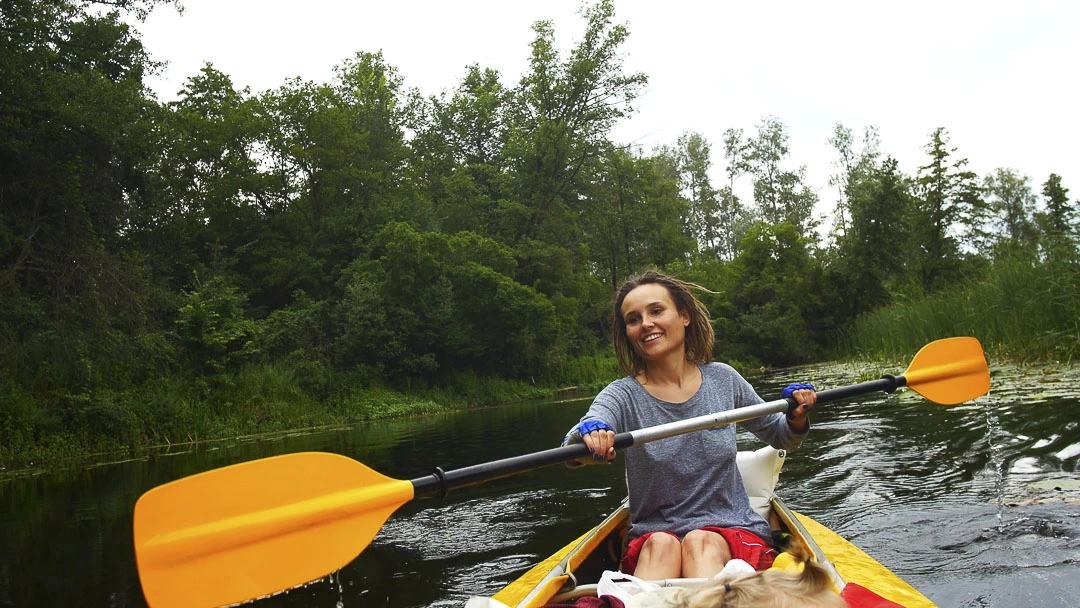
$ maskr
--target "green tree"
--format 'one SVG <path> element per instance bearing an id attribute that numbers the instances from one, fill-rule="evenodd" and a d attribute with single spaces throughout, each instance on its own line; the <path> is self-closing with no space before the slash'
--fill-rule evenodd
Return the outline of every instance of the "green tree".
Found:
<path id="1" fill-rule="evenodd" d="M 1018 255 L 1032 255 L 1036 252 L 1037 233 L 1034 221 L 1035 206 L 1037 201 L 1036 195 L 1032 189 L 1030 177 L 1021 175 L 1012 169 L 998 168 L 984 178 L 983 189 L 986 194 L 992 224 L 988 246 L 994 253 L 995 259 Z"/>
<path id="2" fill-rule="evenodd" d="M 200 375 L 215 375 L 228 371 L 235 371 L 255 354 L 256 324 L 246 316 L 244 295 L 223 276 L 217 276 L 205 282 L 199 281 L 196 276 L 195 289 L 187 295 L 176 319 L 176 328 L 182 351 L 187 357 L 190 371 Z"/>
<path id="3" fill-rule="evenodd" d="M 689 211 L 684 222 L 687 235 L 696 240 L 698 251 L 719 256 L 724 227 L 721 223 L 719 193 L 712 185 L 709 173 L 712 167 L 711 155 L 711 144 L 699 133 L 685 133 L 678 138 L 674 153 L 679 179 L 679 185 L 683 196 L 689 203 Z"/>
<path id="4" fill-rule="evenodd" d="M 693 250 L 694 242 L 685 233 L 681 218 L 687 216 L 689 205 L 679 194 L 677 170 L 674 159 L 663 153 L 644 157 L 631 150 L 611 149 L 600 164 L 595 165 L 596 172 L 590 189 L 584 193 L 582 221 L 584 240 L 588 245 L 590 267 L 593 274 L 607 283 L 611 291 L 615 291 L 626 278 L 651 266 L 661 267 L 686 257 Z"/>
<path id="5" fill-rule="evenodd" d="M 554 306 L 545 296 L 512 280 L 515 263 L 510 249 L 475 233 L 444 234 L 418 231 L 407 223 L 389 223 L 375 237 L 372 260 L 355 262 L 343 275 L 344 289 L 337 310 L 340 326 L 333 348 L 336 364 L 343 369 L 359 371 L 370 379 L 383 378 L 400 383 L 415 381 L 431 384 L 443 383 L 455 373 L 468 370 L 483 374 L 525 377 L 539 373 L 561 356 L 554 342 L 559 333 Z"/>
<path id="6" fill-rule="evenodd" d="M 805 166 L 795 171 L 786 170 L 780 165 L 789 156 L 788 137 L 785 125 L 776 117 L 768 116 L 757 124 L 757 136 L 748 141 L 740 162 L 746 166 L 753 177 L 754 198 L 761 218 L 774 225 L 785 221 L 790 223 L 802 232 L 807 233 L 815 229 L 815 222 L 811 216 L 818 199 L 817 195 L 805 185 Z"/>
<path id="7" fill-rule="evenodd" d="M 879 167 L 878 161 L 880 140 L 877 128 L 872 126 L 865 128 L 861 148 L 856 150 L 854 137 L 851 129 L 839 122 L 835 124 L 833 134 L 828 141 L 838 154 L 838 159 L 833 163 L 838 171 L 829 177 L 829 185 L 836 187 L 838 191 L 837 203 L 834 212 L 834 231 L 843 234 L 848 228 L 848 220 L 851 215 L 851 201 L 856 185 L 867 177 Z"/>
<path id="8" fill-rule="evenodd" d="M 1076 224 L 1079 214 L 1075 204 L 1070 204 L 1068 197 L 1068 188 L 1064 187 L 1060 176 L 1052 173 L 1043 185 L 1042 193 L 1044 197 L 1045 210 L 1036 216 L 1037 223 L 1041 230 L 1044 255 L 1045 259 L 1072 259 L 1077 253 L 1078 239 L 1078 228 Z"/>
<path id="9" fill-rule="evenodd" d="M 971 237 L 972 228 L 979 222 L 982 203 L 975 173 L 964 169 L 967 159 L 953 159 L 957 148 L 949 148 L 949 137 L 943 128 L 938 128 L 932 134 L 926 149 L 930 157 L 929 163 L 919 168 L 916 184 L 917 197 L 914 212 L 914 233 L 918 254 L 917 262 L 924 291 L 931 292 L 941 289 L 960 276 L 962 267 L 961 236 Z"/>
<path id="10" fill-rule="evenodd" d="M 414 152 L 412 170 L 417 173 L 421 191 L 432 201 L 438 229 L 448 232 L 467 230 L 490 236 L 504 242 L 512 242 L 517 227 L 522 221 L 523 206 L 508 199 L 509 177 L 504 149 L 508 135 L 508 124 L 505 116 L 511 93 L 502 86 L 497 71 L 468 66 L 466 76 L 451 96 L 434 97 L 423 104 L 415 130 L 417 134 L 410 144 Z"/>
<path id="11" fill-rule="evenodd" d="M 415 219 L 415 196 L 404 177 L 404 166 L 409 156 L 403 135 L 409 117 L 407 104 L 402 102 L 402 81 L 395 69 L 386 64 L 381 54 L 360 53 L 335 68 L 335 81 L 326 85 L 292 79 L 280 88 L 260 96 L 268 131 L 264 170 L 275 177 L 276 197 L 284 202 L 285 212 L 275 217 L 254 247 L 266 250 L 252 274 L 270 282 L 279 303 L 297 288 L 319 298 L 332 296 L 339 273 L 360 256 L 383 226 L 394 219 Z"/>
<path id="12" fill-rule="evenodd" d="M 273 197 L 272 177 L 260 171 L 258 155 L 266 130 L 258 119 L 259 107 L 247 90 L 237 91 L 228 76 L 206 64 L 199 73 L 186 81 L 177 100 L 166 105 L 156 118 L 157 150 L 148 160 L 151 183 L 160 204 L 138 218 L 140 247 L 160 263 L 160 272 L 176 287 L 187 285 L 195 268 L 207 272 L 253 264 L 251 247 L 240 249 L 233 247 L 233 243 L 252 243 L 259 239 L 264 218 L 282 212 L 281 203 Z"/>
<path id="13" fill-rule="evenodd" d="M 130 381 L 148 360 L 135 337 L 148 330 L 148 323 L 164 309 L 148 262 L 136 246 L 136 220 L 152 202 L 145 173 L 156 105 L 149 99 L 142 79 L 156 67 L 118 11 L 91 12 L 88 4 L 55 0 L 4 2 L 0 21 L 3 31 L 0 54 L 0 243 L 0 372 L 33 391 L 42 390 L 54 398 Z M 154 2 L 122 2 L 118 8 L 150 10 Z"/>
<path id="14" fill-rule="evenodd" d="M 837 238 L 836 262 L 831 268 L 831 280 L 838 283 L 837 293 L 842 295 L 833 306 L 844 311 L 840 321 L 849 321 L 865 313 L 890 303 L 897 294 L 904 293 L 910 280 L 908 268 L 912 250 L 909 226 L 913 205 L 910 182 L 899 172 L 897 161 L 888 156 L 879 168 L 867 174 L 862 174 L 848 186 L 850 219 L 847 230 Z"/>
<path id="15" fill-rule="evenodd" d="M 586 28 L 582 39 L 564 60 L 556 49 L 552 24 L 546 21 L 535 23 L 529 70 L 515 90 L 509 113 L 511 129 L 506 150 L 514 177 L 512 196 L 524 206 L 525 215 L 515 240 L 522 255 L 537 248 L 527 243 L 532 241 L 569 248 L 573 252 L 579 245 L 580 190 L 588 164 L 597 160 L 610 145 L 608 134 L 617 121 L 631 114 L 632 103 L 647 80 L 643 74 L 624 74 L 619 50 L 630 32 L 625 26 L 613 24 L 614 6 L 612 0 L 603 0 L 585 8 Z M 523 280 L 529 284 L 547 275 L 548 282 L 559 283 L 537 264 L 527 261 L 522 267 Z"/>
<path id="16" fill-rule="evenodd" d="M 746 234 L 755 220 L 751 210 L 746 209 L 740 198 L 735 192 L 735 181 L 741 176 L 751 171 L 746 159 L 748 148 L 741 129 L 727 129 L 723 136 L 728 183 L 717 192 L 717 221 L 722 228 L 719 234 L 719 241 L 717 245 L 717 254 L 723 260 L 732 260 L 738 251 L 738 244 Z"/>
<path id="17" fill-rule="evenodd" d="M 809 253 L 810 239 L 801 236 L 795 227 L 785 222 L 773 226 L 760 221 L 750 231 L 740 245 L 740 254 L 731 262 L 726 290 L 736 315 L 731 330 L 735 341 L 741 352 L 769 365 L 787 365 L 811 360 L 820 350 L 823 336 L 816 334 L 814 324 L 808 321 L 822 314 L 822 306 L 817 289 L 820 267 Z"/>
<path id="18" fill-rule="evenodd" d="M 740 245 L 740 254 L 731 261 L 726 289 L 736 316 L 732 325 L 733 339 L 743 352 L 768 365 L 787 365 L 811 360 L 820 348 L 821 342 L 808 320 L 822 311 L 820 298 L 816 292 L 820 270 L 809 251 L 810 240 L 800 236 L 797 229 L 786 222 L 773 226 L 758 221 Z"/>

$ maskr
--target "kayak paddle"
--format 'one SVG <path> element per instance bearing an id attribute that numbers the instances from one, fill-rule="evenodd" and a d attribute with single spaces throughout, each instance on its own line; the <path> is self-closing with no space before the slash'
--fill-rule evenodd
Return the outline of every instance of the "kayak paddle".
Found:
<path id="1" fill-rule="evenodd" d="M 374 538 L 393 511 L 418 496 L 436 494 L 444 496 L 451 489 L 476 484 L 543 467 L 591 456 L 584 444 L 575 444 L 449 471 L 437 468 L 432 474 L 409 481 L 388 478 L 357 461 L 338 454 L 314 452 L 289 454 L 246 462 L 193 475 L 149 490 L 136 503 L 134 513 L 134 539 L 138 572 L 147 603 L 154 608 L 178 606 L 218 606 L 240 603 L 284 591 L 333 573 L 352 561 Z M 922 348 L 902 375 L 817 392 L 817 404 L 832 402 L 879 391 L 892 392 L 905 385 L 936 404 L 955 405 L 988 393 L 989 370 L 979 341 L 965 337 L 934 341 Z M 796 405 L 793 397 L 617 434 L 614 447 L 623 448 L 689 432 L 726 425 L 784 411 Z"/>

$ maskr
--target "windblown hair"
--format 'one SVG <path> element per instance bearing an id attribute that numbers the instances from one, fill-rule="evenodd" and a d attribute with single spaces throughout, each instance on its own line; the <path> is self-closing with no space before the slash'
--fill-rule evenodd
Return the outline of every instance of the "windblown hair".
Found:
<path id="1" fill-rule="evenodd" d="M 707 363 L 711 361 L 714 342 L 715 338 L 708 311 L 704 305 L 691 293 L 691 289 L 710 291 L 699 285 L 682 281 L 655 271 L 651 270 L 641 275 L 627 280 L 622 286 L 617 294 L 614 304 L 612 337 L 620 370 L 633 377 L 645 370 L 646 364 L 644 359 L 634 348 L 626 334 L 626 324 L 621 311 L 622 304 L 630 291 L 639 286 L 647 284 L 658 284 L 666 288 L 678 311 L 688 315 L 690 322 L 686 329 L 685 345 L 687 361 L 697 363 Z"/>
<path id="2" fill-rule="evenodd" d="M 685 596 L 685 603 L 679 604 L 677 608 L 848 608 L 846 602 L 833 590 L 827 571 L 813 561 L 805 561 L 801 573 L 782 570 L 765 570 L 726 582 L 712 580 Z"/>

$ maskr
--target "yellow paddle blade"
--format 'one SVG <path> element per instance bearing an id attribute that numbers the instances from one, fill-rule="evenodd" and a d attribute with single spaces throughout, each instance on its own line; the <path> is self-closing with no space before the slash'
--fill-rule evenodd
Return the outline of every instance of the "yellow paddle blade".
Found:
<path id="1" fill-rule="evenodd" d="M 296 453 L 242 463 L 184 478 L 150 490 L 139 499 L 134 510 L 134 536 L 137 565 L 146 601 L 153 608 L 177 606 L 218 606 L 239 603 L 283 591 L 325 576 L 349 563 L 370 543 L 388 517 L 401 505 L 413 499 L 414 491 L 410 481 L 391 479 L 348 457 L 327 453 Z"/>
<path id="2" fill-rule="evenodd" d="M 990 379 L 988 367 L 980 342 L 974 337 L 957 337 L 934 341 L 924 346 L 916 355 L 904 374 L 907 386 L 933 402 L 944 405 L 954 405 L 972 400 L 987 393 L 990 387 Z"/>

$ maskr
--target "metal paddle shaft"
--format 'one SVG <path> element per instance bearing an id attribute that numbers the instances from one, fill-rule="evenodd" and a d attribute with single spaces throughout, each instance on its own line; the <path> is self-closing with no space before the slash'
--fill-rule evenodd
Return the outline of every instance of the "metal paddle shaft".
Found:
<path id="1" fill-rule="evenodd" d="M 588 447 L 579 443 L 448 471 L 437 470 L 432 474 L 411 480 L 416 496 L 433 494 L 444 495 L 452 489 L 473 485 L 547 466 L 592 457 Z M 669 423 L 616 435 L 614 445 L 615 449 L 623 449 L 631 446 L 704 429 L 740 422 L 787 410 L 789 404 L 786 399 L 779 400 Z"/>
<path id="2" fill-rule="evenodd" d="M 448 471 L 437 469 L 432 474 L 411 480 L 416 495 L 435 495 L 444 496 L 452 489 L 474 485 L 543 467 L 592 457 L 588 447 L 579 443 Z M 798 405 L 793 397 L 782 399 L 696 417 L 617 434 L 614 443 L 616 450 L 692 432 L 728 425 L 787 411 Z M 881 379 L 840 388 L 825 390 L 817 393 L 817 404 L 839 401 L 879 391 L 891 392 L 905 384 L 904 376 L 886 376 Z"/>

